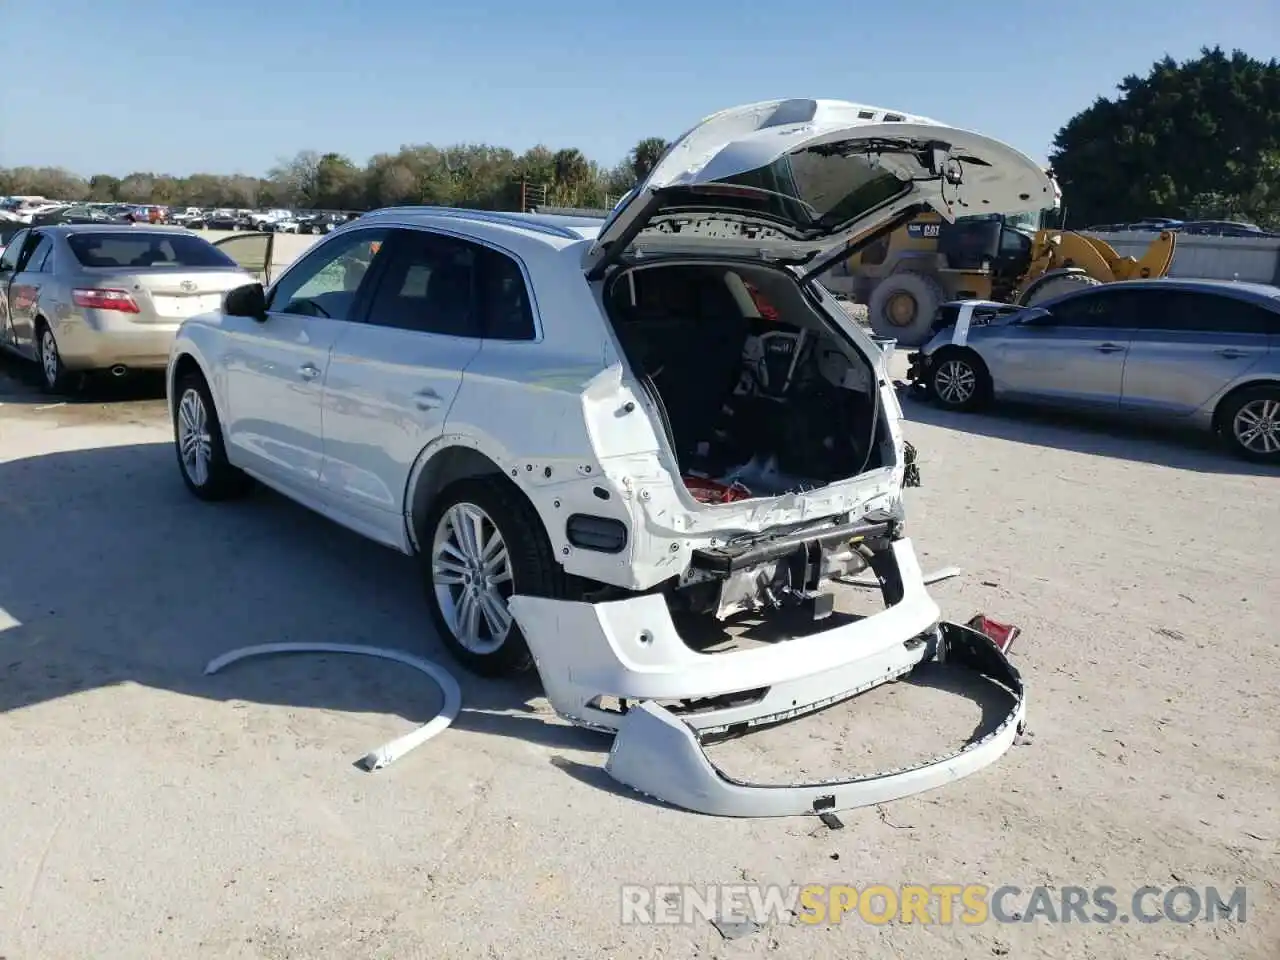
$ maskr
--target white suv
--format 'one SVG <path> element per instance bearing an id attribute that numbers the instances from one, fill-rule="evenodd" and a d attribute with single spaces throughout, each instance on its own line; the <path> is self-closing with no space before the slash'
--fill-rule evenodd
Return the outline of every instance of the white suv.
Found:
<path id="1" fill-rule="evenodd" d="M 431 613 L 444 643 L 463 664 L 486 675 L 537 667 L 553 708 L 580 724 L 620 731 L 610 769 L 622 780 L 680 803 L 727 812 L 759 811 L 761 794 L 742 802 L 704 784 L 685 797 L 689 780 L 716 776 L 699 748 L 701 734 L 756 726 L 813 710 L 903 674 L 947 644 L 1019 693 L 1000 736 L 963 753 L 966 770 L 991 761 L 1011 741 L 1023 707 L 1016 671 L 961 628 L 945 632 L 901 523 L 905 461 L 899 406 L 879 347 L 814 279 L 825 267 L 928 208 L 945 214 L 1036 211 L 1050 204 L 1052 184 L 1034 161 L 1001 143 L 926 119 L 841 101 L 787 100 L 744 106 L 713 115 L 679 139 L 646 180 L 604 220 L 400 207 L 369 213 L 320 241 L 265 290 L 256 284 L 229 293 L 222 312 L 187 321 L 176 339 L 167 377 L 182 477 L 195 496 L 211 500 L 241 494 L 254 478 L 355 531 L 420 559 Z M 675 624 L 722 621 L 744 612 L 805 620 L 789 641 L 710 654 Z M 827 582 L 870 566 L 884 585 L 886 610 L 858 621 L 832 614 Z M 804 793 L 775 792 L 765 806 L 866 803 L 866 780 Z M 934 764 L 874 781 L 879 800 L 956 777 L 956 768 Z M 684 756 L 684 786 L 656 782 L 645 756 L 657 748 L 666 765 Z"/>

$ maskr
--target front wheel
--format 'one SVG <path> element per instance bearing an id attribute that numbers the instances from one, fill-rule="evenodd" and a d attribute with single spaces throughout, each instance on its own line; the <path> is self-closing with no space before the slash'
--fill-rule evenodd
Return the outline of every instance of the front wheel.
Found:
<path id="1" fill-rule="evenodd" d="M 471 479 L 452 484 L 438 497 L 425 524 L 422 551 L 423 572 L 430 612 L 443 643 L 462 665 L 481 676 L 500 676 L 526 672 L 534 664 L 525 640 L 507 605 L 514 594 L 553 597 L 564 596 L 564 577 L 537 514 L 517 490 L 503 480 Z"/>
<path id="2" fill-rule="evenodd" d="M 984 403 L 990 395 L 991 381 L 985 366 L 977 356 L 968 350 L 951 349 L 939 351 L 932 360 L 928 380 L 929 392 L 937 403 L 947 408 L 957 410 L 972 410 Z"/>
<path id="3" fill-rule="evenodd" d="M 1280 465 L 1280 385 L 1259 385 L 1241 390 L 1227 401 L 1220 418 L 1223 435 L 1237 456 L 1253 462 Z"/>
<path id="4" fill-rule="evenodd" d="M 228 461 L 220 425 L 208 386 L 203 377 L 196 372 L 183 375 L 178 384 L 173 415 L 176 454 L 184 483 L 197 498 L 207 501 L 226 500 L 245 495 L 251 486 L 251 479 Z"/>

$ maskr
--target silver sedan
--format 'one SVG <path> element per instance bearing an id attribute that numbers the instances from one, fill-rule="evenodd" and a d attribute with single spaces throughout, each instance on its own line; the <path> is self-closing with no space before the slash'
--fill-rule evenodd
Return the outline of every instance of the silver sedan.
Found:
<path id="1" fill-rule="evenodd" d="M 61 393 L 86 372 L 105 370 L 119 377 L 134 369 L 164 369 L 176 330 L 186 318 L 220 309 L 223 292 L 253 280 L 241 266 L 205 239 L 180 229 L 144 226 L 104 226 L 95 224 L 36 227 L 16 233 L 0 256 L 0 348 L 39 363 L 47 390 Z"/>
<path id="2" fill-rule="evenodd" d="M 942 406 L 965 411 L 999 398 L 1186 423 L 1221 434 L 1237 454 L 1249 460 L 1280 465 L 1280 287 L 1221 281 L 1166 279 L 1099 285 L 1026 308 L 976 301 L 946 304 L 939 314 L 932 339 L 910 358 L 910 378 Z"/>

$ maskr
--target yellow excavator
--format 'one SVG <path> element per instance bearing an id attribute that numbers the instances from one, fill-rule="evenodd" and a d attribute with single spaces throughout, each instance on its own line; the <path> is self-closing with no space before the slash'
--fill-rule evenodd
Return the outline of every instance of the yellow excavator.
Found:
<path id="1" fill-rule="evenodd" d="M 876 335 L 897 340 L 902 347 L 918 346 L 927 339 L 937 306 L 950 300 L 977 299 L 1031 305 L 1080 287 L 1127 280 L 1164 277 L 1171 267 L 1176 246 L 1176 233 L 1160 232 L 1140 258 L 1122 256 L 1102 239 L 1081 233 L 1040 228 L 1045 215 L 1038 218 L 991 215 L 958 218 L 954 223 L 930 212 L 872 241 L 824 277 L 824 283 L 834 292 L 867 305 L 871 327 Z"/>

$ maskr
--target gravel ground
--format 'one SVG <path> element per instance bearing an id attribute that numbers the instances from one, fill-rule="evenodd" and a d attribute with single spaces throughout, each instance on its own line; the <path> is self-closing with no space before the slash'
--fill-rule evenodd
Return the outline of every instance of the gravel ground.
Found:
<path id="1" fill-rule="evenodd" d="M 980 610 L 1024 627 L 1015 660 L 1029 683 L 1031 740 L 985 771 L 930 794 L 847 814 L 843 831 L 800 820 L 729 822 L 666 809 L 616 788 L 600 769 L 608 742 L 552 720 L 535 686 L 463 679 L 465 709 L 454 729 L 386 771 L 367 775 L 351 764 L 367 750 L 433 715 L 439 698 L 427 679 L 392 663 L 314 656 L 250 662 L 206 679 L 204 662 L 232 646 L 283 639 L 375 643 L 437 655 L 411 564 L 265 492 L 236 505 L 200 505 L 182 489 L 154 381 L 59 405 L 36 395 L 6 362 L 0 370 L 0 747 L 0 958 L 180 958 L 669 957 L 1154 958 L 1276 958 L 1280 867 L 1280 664 L 1275 643 L 1280 513 L 1275 474 L 1238 465 L 1202 441 L 1020 414 L 950 416 L 907 402 L 908 436 L 919 447 L 924 487 L 909 492 L 912 532 L 927 569 L 956 563 L 965 575 L 932 588 L 948 617 L 963 620 Z M 708 925 L 622 926 L 619 883 L 753 883 L 1112 885 L 1122 905 L 1137 886 L 1248 887 L 1245 922 L 956 925 L 779 922 L 735 940 Z M 929 679 L 889 686 L 791 726 L 715 748 L 727 769 L 777 781 L 791 771 L 830 776 L 937 750 L 980 724 L 982 709 Z M 847 610 L 867 599 L 849 589 L 839 602 Z"/>

